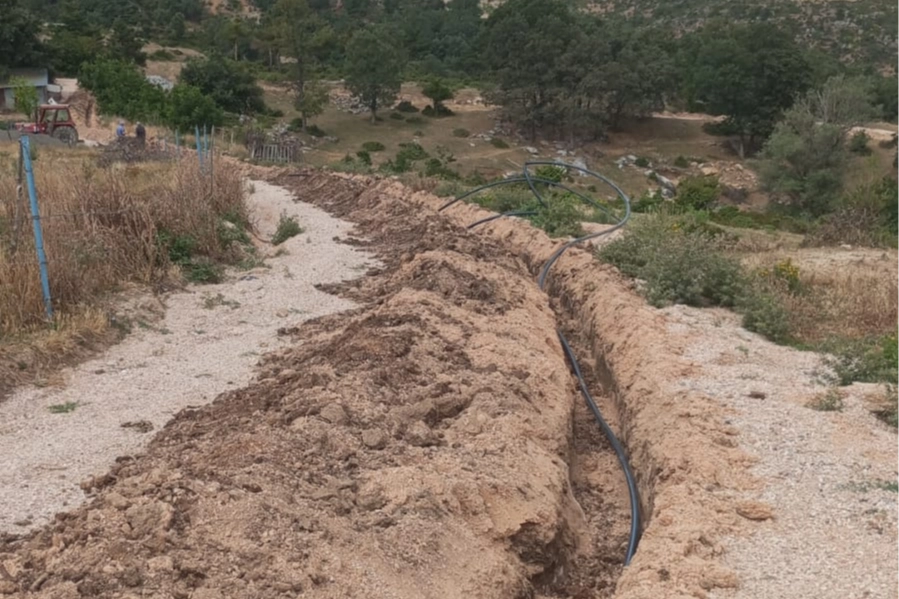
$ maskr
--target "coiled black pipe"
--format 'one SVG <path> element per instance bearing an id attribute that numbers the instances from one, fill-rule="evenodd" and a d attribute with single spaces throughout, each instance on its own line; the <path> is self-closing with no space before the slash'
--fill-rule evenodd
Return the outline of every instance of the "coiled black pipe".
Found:
<path id="1" fill-rule="evenodd" d="M 613 218 L 612 212 L 591 198 L 556 181 L 531 175 L 530 168 L 534 166 L 554 166 L 577 171 L 601 181 L 613 188 L 625 206 L 625 214 L 609 229 L 577 238 L 566 243 L 554 252 L 541 269 L 538 278 L 538 287 L 545 291 L 546 278 L 552 266 L 567 249 L 582 242 L 609 234 L 625 225 L 631 214 L 630 200 L 626 193 L 612 181 L 600 174 L 579 166 L 555 161 L 530 161 L 523 166 L 523 176 L 490 183 L 476 188 L 451 200 L 442 206 L 438 211 L 443 211 L 465 198 L 494 187 L 525 182 L 541 206 L 547 207 L 546 201 L 535 184 L 543 184 L 563 189 Z M 624 448 L 602 415 L 597 404 L 590 393 L 577 360 L 567 340 L 561 330 L 556 331 L 566 357 L 578 382 L 580 391 L 585 401 L 614 450 L 624 473 L 628 489 L 631 512 L 631 526 L 625 560 L 625 566 L 630 563 L 637 548 L 640 536 L 640 511 L 639 496 L 634 475 L 628 461 Z M 537 213 L 531 210 L 517 210 L 491 216 L 472 223 L 466 228 L 470 229 L 505 216 L 529 216 Z"/>

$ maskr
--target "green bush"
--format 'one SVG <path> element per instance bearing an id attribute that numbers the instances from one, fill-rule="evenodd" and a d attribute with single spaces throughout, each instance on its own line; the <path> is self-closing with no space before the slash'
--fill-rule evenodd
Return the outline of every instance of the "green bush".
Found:
<path id="1" fill-rule="evenodd" d="M 411 162 L 424 159 L 429 157 L 429 154 L 424 150 L 422 146 L 414 142 L 400 143 L 400 149 L 397 153 L 397 159 L 402 159 Z"/>
<path id="2" fill-rule="evenodd" d="M 749 293 L 741 299 L 739 309 L 743 314 L 743 327 L 759 334 L 776 343 L 786 343 L 790 341 L 790 324 L 789 313 L 776 295 L 756 290 L 754 293 Z"/>
<path id="3" fill-rule="evenodd" d="M 581 208 L 581 200 L 572 194 L 552 194 L 546 198 L 547 206 L 543 207 L 535 202 L 533 206 L 537 214 L 529 217 L 530 222 L 545 231 L 552 238 L 566 237 L 578 237 L 584 234 L 581 222 L 584 220 L 584 214 Z"/>
<path id="4" fill-rule="evenodd" d="M 286 213 L 282 213 L 279 220 L 275 233 L 271 241 L 273 245 L 279 245 L 287 240 L 300 234 L 303 232 L 303 228 L 300 226 L 295 217 L 286 215 Z"/>
<path id="5" fill-rule="evenodd" d="M 311 137 L 321 138 L 327 136 L 326 132 L 321 129 L 316 125 L 308 125 L 306 131 Z"/>
<path id="6" fill-rule="evenodd" d="M 425 166 L 424 175 L 430 177 L 436 177 L 448 180 L 457 180 L 461 178 L 460 174 L 446 166 L 439 158 L 431 158 L 426 161 Z"/>
<path id="7" fill-rule="evenodd" d="M 418 113 L 419 109 L 415 107 L 412 103 L 407 100 L 402 100 L 395 108 L 395 110 L 402 113 Z"/>
<path id="8" fill-rule="evenodd" d="M 510 147 L 508 143 L 503 140 L 499 138 L 493 137 L 490 142 L 495 148 L 500 149 L 507 149 Z"/>
<path id="9" fill-rule="evenodd" d="M 850 138 L 848 148 L 852 153 L 863 156 L 870 155 L 872 151 L 869 146 L 870 138 L 865 131 L 859 130 Z"/>
<path id="10" fill-rule="evenodd" d="M 467 129 L 461 128 L 457 128 L 452 131 L 453 137 L 466 138 L 470 137 L 470 133 Z"/>
<path id="11" fill-rule="evenodd" d="M 371 153 L 379 152 L 385 150 L 385 147 L 383 143 L 376 141 L 368 141 L 363 143 L 361 147 L 363 151 Z"/>
<path id="12" fill-rule="evenodd" d="M 422 115 L 433 118 L 437 118 L 453 116 L 454 112 L 447 107 L 441 104 L 437 109 L 429 105 L 424 108 L 421 113 Z"/>
<path id="13" fill-rule="evenodd" d="M 647 158 L 640 156 L 642 157 L 637 157 L 637 158 L 634 164 L 638 167 L 641 168 L 646 168 L 650 167 L 650 162 Z"/>
<path id="14" fill-rule="evenodd" d="M 658 306 L 680 303 L 696 306 L 720 305 L 733 307 L 746 288 L 746 278 L 739 261 L 722 253 L 719 240 L 705 232 L 700 226 L 670 215 L 655 214 L 633 223 L 622 237 L 604 246 L 597 254 L 600 259 L 617 267 L 625 274 L 645 281 L 644 293 L 651 304 Z"/>
<path id="15" fill-rule="evenodd" d="M 820 349 L 833 356 L 827 360 L 828 365 L 834 370 L 837 382 L 841 385 L 848 385 L 854 382 L 878 382 L 897 383 L 897 363 L 899 359 L 897 355 L 897 334 L 859 339 L 836 339 L 823 343 Z"/>
<path id="16" fill-rule="evenodd" d="M 534 174 L 537 178 L 553 181 L 560 184 L 568 170 L 563 167 L 550 165 L 544 165 L 537 168 Z"/>
<path id="17" fill-rule="evenodd" d="M 681 155 L 679 155 L 674 161 L 674 166 L 680 168 L 687 168 L 691 165 L 688 159 Z"/>
<path id="18" fill-rule="evenodd" d="M 665 202 L 664 198 L 660 193 L 656 192 L 645 191 L 641 197 L 635 202 L 633 202 L 631 208 L 633 213 L 649 213 L 657 211 L 661 209 Z"/>
<path id="19" fill-rule="evenodd" d="M 173 129 L 182 133 L 192 132 L 196 125 L 221 126 L 224 121 L 224 113 L 209 96 L 205 95 L 198 89 L 189 85 L 179 84 L 174 87 L 169 95 L 169 101 L 165 120 L 167 125 Z"/>
<path id="20" fill-rule="evenodd" d="M 357 157 L 361 163 L 367 166 L 371 166 L 372 162 L 371 156 L 366 150 L 361 150 L 356 152 Z"/>
<path id="21" fill-rule="evenodd" d="M 706 210 L 713 206 L 720 195 L 721 191 L 720 185 L 717 177 L 711 176 L 696 176 L 683 179 L 677 186 L 677 193 L 675 199 L 675 204 L 680 207 L 685 209 L 700 210 Z"/>

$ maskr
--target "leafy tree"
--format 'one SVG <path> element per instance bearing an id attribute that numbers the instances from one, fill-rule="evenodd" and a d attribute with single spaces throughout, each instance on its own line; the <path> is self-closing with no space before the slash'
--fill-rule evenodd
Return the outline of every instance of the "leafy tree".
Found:
<path id="1" fill-rule="evenodd" d="M 510 117 L 529 130 L 531 138 L 535 138 L 538 130 L 558 116 L 558 92 L 560 88 L 560 78 L 566 71 L 561 60 L 565 55 L 577 30 L 575 16 L 568 5 L 558 0 L 510 0 L 497 8 L 486 22 L 483 37 L 483 56 L 485 63 L 497 85 L 497 89 L 492 95 L 493 100 L 503 105 Z"/>
<path id="2" fill-rule="evenodd" d="M 223 112 L 209 96 L 204 95 L 202 91 L 195 87 L 184 84 L 177 84 L 170 93 L 168 111 L 166 117 L 166 124 L 181 132 L 188 132 L 193 131 L 195 126 L 201 124 L 210 126 L 221 125 L 224 119 Z"/>
<path id="3" fill-rule="evenodd" d="M 131 61 L 139 65 L 144 65 L 146 62 L 146 56 L 142 49 L 144 41 L 135 29 L 126 25 L 123 21 L 116 21 L 108 38 L 106 44 L 106 51 L 111 58 Z"/>
<path id="4" fill-rule="evenodd" d="M 319 81 L 307 81 L 303 95 L 295 104 L 296 109 L 301 113 L 302 128 L 305 132 L 308 119 L 320 115 L 324 110 L 328 103 L 328 89 Z"/>
<path id="5" fill-rule="evenodd" d="M 28 11 L 23 2 L 19 0 L 0 0 L 0 57 L 0 80 L 4 80 L 8 76 L 8 68 L 31 66 L 37 65 L 42 54 L 42 48 L 37 36 L 40 30 L 40 21 L 35 15 Z"/>
<path id="6" fill-rule="evenodd" d="M 685 92 L 691 108 L 726 117 L 721 132 L 739 136 L 739 154 L 754 150 L 759 142 L 768 136 L 785 109 L 791 105 L 796 94 L 805 90 L 809 84 L 811 73 L 803 52 L 790 34 L 767 22 L 744 24 L 711 24 L 685 41 L 685 53 L 681 57 L 681 76 L 685 83 Z"/>
<path id="7" fill-rule="evenodd" d="M 121 116 L 132 120 L 157 121 L 166 113 L 166 95 L 161 89 L 149 83 L 134 64 L 105 58 L 101 58 L 93 62 L 83 65 L 79 81 L 80 85 L 94 94 L 101 112 L 111 115 Z"/>
<path id="8" fill-rule="evenodd" d="M 432 108 L 436 116 L 446 111 L 443 103 L 454 98 L 454 91 L 449 87 L 440 79 L 433 79 L 423 87 L 422 94 L 432 101 Z"/>
<path id="9" fill-rule="evenodd" d="M 371 112 L 372 123 L 376 121 L 378 107 L 394 101 L 400 89 L 402 81 L 401 75 L 403 60 L 386 29 L 371 26 L 357 32 L 350 41 L 347 48 L 346 83 L 351 92 L 362 100 Z"/>
<path id="10" fill-rule="evenodd" d="M 333 31 L 316 11 L 309 4 L 306 0 L 278 0 L 273 7 L 267 24 L 274 46 L 279 49 L 280 54 L 295 59 L 290 66 L 292 84 L 295 95 L 295 105 L 300 108 L 305 130 L 307 118 L 313 114 L 303 111 L 305 107 L 314 107 L 316 103 L 314 98 L 307 100 L 306 95 L 315 91 L 315 75 L 321 64 L 323 58 L 333 41 Z"/>
<path id="11" fill-rule="evenodd" d="M 213 99 L 218 106 L 227 111 L 240 114 L 264 111 L 263 92 L 256 82 L 254 76 L 245 69 L 243 65 L 219 56 L 215 56 L 208 59 L 193 59 L 188 61 L 181 73 L 180 82 L 195 87 Z"/>
<path id="12" fill-rule="evenodd" d="M 810 91 L 787 112 L 765 145 L 760 166 L 760 175 L 764 187 L 782 201 L 796 206 L 807 214 L 817 217 L 830 211 L 841 193 L 847 161 L 846 139 L 850 128 L 871 114 L 871 107 L 865 90 L 857 81 L 838 76 L 830 79 L 821 89 Z"/>
<path id="13" fill-rule="evenodd" d="M 15 98 L 15 107 L 17 111 L 25 115 L 30 119 L 36 119 L 39 100 L 37 89 L 24 78 L 14 78 L 9 82 L 13 85 Z"/>

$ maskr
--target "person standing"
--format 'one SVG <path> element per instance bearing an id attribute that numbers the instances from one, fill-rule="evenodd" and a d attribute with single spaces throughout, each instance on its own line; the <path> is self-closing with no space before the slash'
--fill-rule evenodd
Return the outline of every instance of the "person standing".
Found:
<path id="1" fill-rule="evenodd" d="M 118 139 L 122 139 L 124 138 L 126 133 L 125 130 L 125 124 L 123 120 L 120 120 L 116 130 L 116 138 Z"/>
<path id="2" fill-rule="evenodd" d="M 144 146 L 146 137 L 146 131 L 142 123 L 138 122 L 135 131 L 136 135 L 139 145 Z"/>

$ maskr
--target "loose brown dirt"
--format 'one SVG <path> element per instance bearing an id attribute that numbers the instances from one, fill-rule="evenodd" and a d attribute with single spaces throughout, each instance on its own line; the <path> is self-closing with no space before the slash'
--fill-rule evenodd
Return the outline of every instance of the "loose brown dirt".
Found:
<path id="1" fill-rule="evenodd" d="M 82 484 L 95 497 L 86 507 L 58 516 L 55 523 L 28 537 L 0 540 L 0 592 L 25 597 L 190 597 L 367 596 L 404 598 L 577 596 L 610 595 L 621 564 L 620 534 L 608 555 L 592 535 L 578 534 L 589 527 L 574 494 L 602 505 L 608 482 L 597 456 L 605 451 L 594 437 L 583 441 L 594 446 L 570 483 L 569 468 L 575 389 L 555 336 L 555 315 L 520 259 L 498 242 L 481 239 L 442 218 L 387 193 L 364 193 L 365 186 L 309 174 L 280 181 L 334 214 L 356 222 L 361 239 L 349 240 L 374 249 L 385 268 L 355 282 L 329 288 L 365 304 L 353 313 L 317 319 L 282 331 L 297 340 L 293 347 L 267 356 L 256 381 L 243 390 L 226 393 L 209 406 L 181 412 L 154 440 L 143 457 L 123 458 L 108 474 Z M 626 530 L 626 515 L 610 510 L 600 516 L 612 530 Z M 578 433 L 585 426 L 583 415 L 576 417 Z"/>

